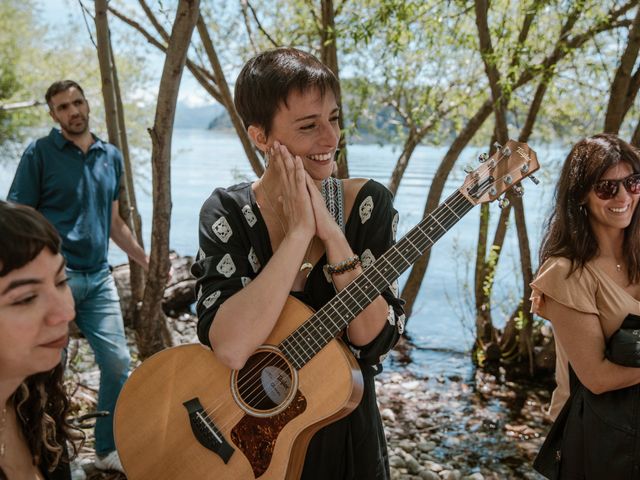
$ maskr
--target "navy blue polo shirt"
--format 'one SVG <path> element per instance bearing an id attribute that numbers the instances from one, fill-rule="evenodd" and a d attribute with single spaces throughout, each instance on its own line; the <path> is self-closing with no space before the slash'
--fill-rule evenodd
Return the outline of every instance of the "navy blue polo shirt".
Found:
<path id="1" fill-rule="evenodd" d="M 54 226 L 62 237 L 62 251 L 70 269 L 85 272 L 95 272 L 109 265 L 107 258 L 111 222 L 112 202 L 118 199 L 120 180 L 123 168 L 122 155 L 116 147 L 94 136 L 94 142 L 86 154 L 72 142 L 66 139 L 55 127 L 47 136 L 39 139 L 29 145 L 22 156 L 7 198 L 11 201 L 32 206 L 41 212 Z"/>

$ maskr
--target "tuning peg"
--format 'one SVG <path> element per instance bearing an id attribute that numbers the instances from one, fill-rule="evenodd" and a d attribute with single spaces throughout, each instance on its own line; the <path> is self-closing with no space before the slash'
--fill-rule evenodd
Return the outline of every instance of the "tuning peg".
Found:
<path id="1" fill-rule="evenodd" d="M 502 154 L 507 157 L 511 156 L 511 149 L 508 147 L 504 147 L 502 150 Z"/>
<path id="2" fill-rule="evenodd" d="M 528 178 L 536 185 L 538 185 L 540 182 L 535 176 L 531 175 Z"/>
<path id="3" fill-rule="evenodd" d="M 503 178 L 504 183 L 507 185 L 511 185 L 513 181 L 513 177 L 510 175 L 505 175 Z"/>
<path id="4" fill-rule="evenodd" d="M 478 160 L 481 163 L 483 163 L 487 161 L 489 157 L 490 156 L 486 153 L 484 152 L 479 155 Z"/>
<path id="5" fill-rule="evenodd" d="M 526 174 L 529 170 L 529 165 L 524 163 L 520 169 L 521 173 Z"/>
<path id="6" fill-rule="evenodd" d="M 499 208 L 503 209 L 503 208 L 507 207 L 510 203 L 508 199 L 505 195 L 498 200 L 498 204 Z"/>
<path id="7" fill-rule="evenodd" d="M 474 167 L 472 165 L 468 164 L 464 166 L 464 172 L 468 174 L 472 173 L 474 171 Z"/>
<path id="8" fill-rule="evenodd" d="M 499 142 L 495 141 L 493 145 L 496 150 L 500 150 L 502 147 L 502 146 Z"/>
<path id="9" fill-rule="evenodd" d="M 516 196 L 521 197 L 524 195 L 524 188 L 520 185 L 522 184 L 517 184 L 513 186 L 513 191 Z"/>

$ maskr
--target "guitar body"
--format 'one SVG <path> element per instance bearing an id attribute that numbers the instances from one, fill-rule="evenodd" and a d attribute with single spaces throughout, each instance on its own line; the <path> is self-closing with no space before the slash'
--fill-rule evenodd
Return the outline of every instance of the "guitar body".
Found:
<path id="1" fill-rule="evenodd" d="M 130 480 L 173 479 L 261 480 L 296 479 L 300 477 L 308 444 L 312 436 L 323 426 L 347 415 L 357 406 L 362 396 L 362 376 L 355 358 L 340 340 L 333 339 L 297 372 L 274 347 L 301 325 L 314 313 L 311 309 L 293 297 L 289 297 L 274 330 L 265 343 L 240 371 L 233 371 L 221 364 L 210 349 L 199 344 L 184 345 L 164 350 L 149 358 L 134 371 L 123 388 L 115 412 L 115 439 L 120 458 Z M 194 433 L 203 431 L 200 439 Z M 210 441 L 209 448 L 204 446 L 205 441 Z"/>

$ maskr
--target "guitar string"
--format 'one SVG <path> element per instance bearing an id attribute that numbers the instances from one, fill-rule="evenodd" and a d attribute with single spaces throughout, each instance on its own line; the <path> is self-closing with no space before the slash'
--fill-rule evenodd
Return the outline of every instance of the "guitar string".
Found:
<path id="1" fill-rule="evenodd" d="M 441 220 L 445 219 L 443 223 L 448 224 L 450 223 L 449 220 L 453 220 L 450 225 L 445 228 L 443 228 L 444 232 L 442 235 L 454 224 L 461 218 L 457 213 L 456 215 L 455 209 L 461 205 L 466 203 L 468 205 L 470 202 L 463 195 L 459 195 L 458 199 L 453 199 L 458 203 L 449 205 L 445 201 L 442 205 L 450 209 L 454 216 L 449 215 L 448 213 L 444 213 L 440 219 Z M 265 355 L 265 360 L 258 362 L 246 373 L 239 378 L 240 382 L 250 376 L 257 377 L 256 370 L 260 370 L 265 363 L 269 362 L 269 356 L 274 357 L 281 362 L 281 364 L 286 366 L 287 362 L 278 355 L 272 354 Z M 406 262 L 410 265 L 412 262 L 407 261 L 400 251 L 395 248 L 389 249 L 397 261 L 400 256 Z M 408 234 L 404 237 L 397 243 L 399 243 L 406 239 L 407 239 L 412 246 L 417 249 L 420 256 L 422 253 L 421 249 L 425 247 L 425 244 L 420 247 L 416 247 L 414 243 L 407 237 L 411 236 Z M 255 394 L 255 389 L 261 390 L 260 394 L 265 392 L 262 388 L 261 382 L 257 381 L 255 384 L 254 391 L 249 392 L 248 395 Z M 438 218 L 435 214 L 439 213 L 437 208 L 434 213 L 427 218 L 432 217 L 432 219 L 442 227 L 441 222 L 438 222 Z M 436 243 L 428 237 L 428 235 L 423 233 L 421 236 L 422 237 L 426 236 L 428 240 L 426 246 L 428 246 L 428 243 L 431 242 L 431 244 Z M 390 283 L 382 274 L 382 280 L 384 281 L 383 289 Z M 256 403 L 256 397 L 248 399 L 247 403 Z M 370 301 L 367 294 L 365 292 L 364 297 L 359 299 L 362 300 Z M 316 340 L 316 335 L 310 337 L 316 341 L 316 345 L 322 348 L 322 346 Z M 349 309 L 348 305 L 345 305 L 351 316 L 354 314 Z M 311 323 L 312 322 L 308 322 L 305 325 L 315 328 Z M 285 343 L 290 338 L 294 337 L 293 333 L 289 338 L 285 339 L 286 340 L 281 343 Z M 356 304 L 361 308 L 362 308 L 357 299 L 355 299 Z M 320 334 L 323 340 L 327 340 L 322 333 Z M 346 316 L 345 315 L 336 310 L 337 313 L 342 316 Z M 263 395 L 261 398 L 257 398 L 258 400 L 267 398 Z M 332 336 L 328 339 L 330 340 L 336 337 Z M 316 328 L 314 333 L 319 333 Z M 471 209 L 473 205 L 469 205 L 469 209 Z M 380 295 L 376 291 L 375 296 Z M 312 356 L 318 352 L 316 350 Z M 384 259 L 388 262 L 390 259 Z M 459 212 L 464 214 L 467 212 Z M 466 181 L 465 183 L 462 188 L 466 185 Z M 428 223 L 426 222 L 419 222 L 422 223 Z M 416 232 L 412 231 L 411 234 Z M 468 202 L 464 202 L 465 199 Z M 288 368 L 284 369 L 288 371 Z M 378 272 L 379 276 L 381 274 Z M 335 322 L 333 322 L 335 327 Z M 445 211 L 445 209 L 442 210 Z M 314 349 L 311 350 L 314 351 Z"/>
<path id="2" fill-rule="evenodd" d="M 450 227 L 458 221 L 461 217 L 455 211 L 456 208 L 465 203 L 469 206 L 469 211 L 473 205 L 468 205 L 472 202 L 463 202 L 467 199 L 462 195 L 456 200 L 458 205 L 454 204 L 448 205 L 445 200 L 443 206 L 444 206 L 450 209 L 453 214 L 456 218 L 455 219 L 447 213 L 444 213 L 440 219 L 441 220 L 446 219 L 443 223 L 447 224 L 450 223 L 449 220 L 455 220 L 448 226 L 443 228 L 444 232 L 442 235 L 447 232 Z M 249 376 L 258 377 L 255 373 L 256 370 L 261 368 L 265 363 L 269 361 L 268 357 L 271 356 L 280 359 L 281 364 L 286 366 L 286 361 L 279 356 L 274 354 L 268 355 L 265 355 L 265 360 L 259 362 L 247 373 L 238 378 L 241 381 L 245 379 Z M 392 260 L 394 256 L 396 260 L 400 257 L 409 265 L 414 262 L 407 260 L 397 248 L 389 249 L 393 255 Z M 408 238 L 409 234 L 402 238 L 399 243 L 406 238 L 413 247 L 417 249 L 420 256 L 424 247 L 424 244 L 420 247 L 415 247 L 414 243 Z M 254 394 L 256 389 L 261 390 L 260 394 L 265 392 L 262 388 L 261 382 L 255 382 L 254 391 L 248 393 L 250 394 Z M 442 227 L 441 222 L 438 222 L 438 217 L 434 214 L 439 213 L 437 210 L 430 217 L 437 223 Z M 382 289 L 384 289 L 390 282 L 386 279 L 384 275 L 381 275 L 383 281 Z M 312 338 L 316 343 L 316 345 L 322 348 L 323 346 L 318 343 L 316 339 L 317 337 L 315 334 L 307 338 Z M 315 326 L 311 322 L 307 322 L 306 326 L 307 325 L 315 329 L 315 333 L 319 333 Z M 426 236 L 428 240 L 427 245 L 430 241 L 432 245 L 435 242 L 428 237 L 428 235 L 423 233 L 420 237 Z M 371 302 L 371 300 L 365 292 L 364 296 L 364 300 Z M 351 317 L 355 315 L 351 312 L 348 305 L 345 305 Z M 249 398 L 247 403 L 255 402 L 257 398 Z M 357 299 L 355 299 L 356 305 L 362 309 L 362 307 L 359 303 Z M 316 354 L 317 350 L 312 348 L 312 352 L 314 352 L 312 356 Z M 337 313 L 341 316 L 345 316 L 345 315 L 336 310 Z M 324 334 L 320 334 L 323 340 L 327 340 L 324 336 Z M 290 338 L 295 338 L 292 334 L 286 341 Z M 375 296 L 379 295 L 379 293 L 375 291 Z M 335 337 L 333 335 L 328 339 L 332 339 Z M 389 263 L 389 259 L 385 259 L 388 263 Z M 262 399 L 266 398 L 263 394 Z M 459 212 L 464 214 L 467 212 Z M 428 223 L 426 222 L 419 222 L 422 223 Z M 415 233 L 414 231 L 409 233 Z M 395 274 L 398 274 L 397 270 Z M 380 290 L 378 287 L 376 290 Z M 391 264 L 391 265 L 393 269 L 393 265 Z M 379 276 L 381 274 L 378 272 Z M 363 300 L 362 298 L 359 300 Z M 335 327 L 335 321 L 334 324 Z"/>
<path id="3" fill-rule="evenodd" d="M 379 260 L 385 257 L 386 253 L 390 253 L 389 258 L 384 260 L 390 264 L 392 268 L 394 263 L 401 259 L 410 266 L 413 261 L 408 261 L 402 253 L 396 248 L 398 244 L 405 240 L 418 251 L 418 257 L 424 253 L 421 249 L 427 248 L 435 243 L 426 233 L 421 232 L 420 238 L 428 240 L 422 245 L 416 246 L 415 238 L 413 243 L 409 237 L 414 234 L 423 229 L 420 225 L 430 219 L 434 221 L 443 229 L 443 236 L 461 217 L 456 213 L 456 209 L 462 206 L 469 205 L 468 211 L 474 206 L 460 191 L 469 183 L 465 180 L 461 188 L 454 192 L 454 197 L 457 193 L 461 194 L 455 198 L 453 203 L 449 205 L 446 201 L 441 205 L 447 209 L 442 209 L 442 214 L 438 221 L 437 215 L 440 209 L 437 209 L 424 220 L 417 225 L 395 245 L 382 255 L 374 264 L 380 263 Z M 281 362 L 277 364 L 286 367 L 280 370 L 289 371 L 288 362 L 280 355 L 269 352 L 259 361 L 245 373 L 239 373 L 238 380 L 238 384 L 246 381 L 247 377 L 253 377 L 250 382 L 253 382 L 253 389 L 246 393 L 242 398 L 247 404 L 256 405 L 260 402 L 266 400 L 268 395 L 263 388 L 262 383 L 258 378 L 258 373 L 261 372 L 264 366 L 270 364 L 270 357 L 275 357 L 274 362 Z M 302 328 L 306 333 L 314 333 L 319 334 L 324 341 L 331 340 L 336 337 L 332 334 L 329 338 L 325 338 L 324 334 L 318 331 L 313 322 L 307 321 L 301 327 L 284 340 L 281 345 L 290 340 L 295 340 L 299 347 L 300 344 L 295 337 L 296 332 Z M 382 288 L 375 287 L 375 290 L 384 290 L 400 274 L 394 269 L 395 272 L 394 277 L 390 282 L 384 275 L 377 272 L 383 282 Z M 363 309 L 358 300 L 368 302 L 372 301 L 367 293 L 361 292 L 362 297 L 356 298 L 350 295 L 350 292 L 346 292 L 361 310 Z M 339 327 L 326 312 L 322 309 L 313 315 L 318 317 L 323 313 L 328 316 L 328 318 L 333 323 L 334 327 Z M 307 338 L 313 339 L 318 347 L 323 348 L 326 344 L 322 345 L 316 341 L 317 335 L 307 335 Z M 333 308 L 339 316 L 344 317 L 348 316 L 339 311 L 332 305 L 327 304 Z M 311 348 L 312 353 L 307 360 L 316 355 L 319 349 Z M 346 308 L 349 316 L 354 316 L 348 305 L 342 302 Z M 216 409 L 215 405 L 213 408 L 205 410 L 208 415 Z M 375 292 L 373 299 L 378 296 L 380 292 Z M 240 416 L 244 415 L 244 411 L 240 411 Z M 449 209 L 453 215 L 449 214 L 446 210 Z M 496 180 L 489 185 L 496 184 Z M 459 212 L 463 215 L 468 212 Z M 344 288 L 339 294 L 346 291 Z M 308 332 L 309 328 L 311 328 L 312 332 Z M 479 178 L 474 181 L 478 182 Z M 307 347 L 311 346 L 307 343 Z M 444 223 L 446 226 L 442 227 Z M 438 237 L 436 241 L 440 239 Z M 256 390 L 258 396 L 256 396 Z M 393 260 L 393 262 L 388 261 Z"/>
<path id="4" fill-rule="evenodd" d="M 238 378 L 242 381 L 248 377 L 253 376 L 255 377 L 255 372 L 253 371 L 257 368 L 260 368 L 263 363 L 258 363 L 244 375 Z M 460 202 L 458 202 L 457 206 L 456 204 L 452 204 L 450 205 L 445 202 L 443 205 L 450 209 L 451 211 L 457 219 L 462 218 L 455 211 L 456 208 L 460 206 Z M 400 251 L 396 249 L 392 249 L 395 257 L 398 258 L 398 256 L 403 258 L 404 261 L 408 264 L 412 263 L 411 261 L 407 261 Z M 307 339 L 312 339 L 316 344 L 316 346 L 321 348 L 325 345 L 322 345 L 317 341 L 318 335 L 307 335 Z M 350 295 L 351 299 L 355 301 L 356 305 L 362 309 L 362 307 L 359 302 L 357 298 L 355 298 L 349 294 L 348 290 L 346 293 Z M 290 337 L 286 339 L 283 343 L 288 342 L 293 339 L 299 346 L 299 342 L 296 341 L 295 335 L 291 335 Z M 425 247 L 423 245 L 421 248 L 415 247 L 414 243 L 416 243 L 409 240 L 409 243 L 417 249 L 420 256 L 422 253 L 421 249 Z M 326 341 L 328 339 L 324 337 L 324 333 L 320 332 L 319 332 L 316 328 L 314 333 L 319 334 L 319 335 L 322 339 Z M 350 316 L 355 316 L 351 310 L 348 304 L 344 305 L 349 312 Z M 440 223 L 442 222 L 438 222 L 438 216 L 434 214 L 438 213 L 440 213 L 436 211 L 432 216 L 436 223 Z M 315 348 L 311 345 L 314 356 L 317 352 L 319 350 Z M 365 293 L 364 296 L 364 300 L 370 300 Z M 335 337 L 332 333 L 329 338 L 329 339 L 333 339 Z M 309 324 L 311 328 L 315 328 L 315 326 L 311 323 L 309 323 Z M 444 215 L 439 219 L 442 220 L 447 217 L 444 216 Z M 256 389 L 260 389 L 260 385 L 256 385 Z M 467 205 L 471 202 L 462 202 L 463 204 L 467 204 Z M 444 223 L 449 223 L 449 221 L 445 219 Z M 359 300 L 361 301 L 363 300 L 361 297 Z M 473 206 L 471 205 L 468 207 L 470 208 Z M 376 297 L 378 295 L 377 291 L 376 293 Z M 334 324 L 334 326 L 338 326 L 335 323 Z M 449 228 L 445 228 L 446 231 Z M 340 314 L 340 311 L 336 313 Z M 282 362 L 285 363 L 284 359 Z M 450 217 L 448 218 L 452 218 L 454 217 Z M 305 333 L 309 333 L 308 331 Z M 250 392 L 253 393 L 255 392 Z"/>
<path id="5" fill-rule="evenodd" d="M 263 388 L 261 382 L 255 380 L 253 387 L 254 387 L 252 391 L 248 392 L 247 398 L 243 398 L 246 404 L 251 404 L 256 405 L 258 400 L 262 400 L 267 399 Z M 444 209 L 441 211 L 435 210 L 426 220 L 432 219 L 438 223 L 442 223 L 454 225 L 458 221 L 460 217 L 454 213 L 454 215 L 451 215 Z M 241 380 L 245 379 L 250 376 L 257 377 L 256 371 L 262 368 L 268 361 L 268 359 L 264 360 L 256 363 L 246 374 L 239 378 Z M 448 207 L 453 210 L 462 205 L 469 205 L 470 202 L 462 195 L 460 195 L 454 199 L 456 201 Z M 426 235 L 427 239 L 426 245 L 421 247 L 428 246 L 429 242 L 433 243 L 425 233 L 419 236 L 423 239 Z M 238 419 L 242 417 L 245 412 L 241 409 L 239 409 L 237 417 Z M 214 407 L 211 409 L 207 409 L 207 414 L 211 413 L 218 408 Z M 251 399 L 250 395 L 255 395 L 257 391 L 258 395 L 262 394 L 262 396 L 255 396 Z M 227 420 L 229 420 L 233 423 L 235 423 L 237 419 L 231 418 Z M 414 229 L 410 233 L 416 234 L 419 229 Z M 409 236 L 409 233 L 398 242 L 399 243 L 403 240 Z M 225 428 L 229 427 L 229 424 L 222 427 Z M 395 249 L 390 249 L 395 254 Z M 365 293 L 364 299 L 368 300 Z M 441 222 L 438 222 L 437 218 L 440 218 Z M 333 322 L 335 327 L 339 326 Z M 411 244 L 415 246 L 415 241 Z M 441 213 L 440 217 L 436 216 Z M 292 333 L 289 338 L 293 337 Z M 419 222 L 422 223 L 429 223 L 427 222 Z M 286 361 L 282 360 L 283 364 Z M 363 301 L 363 298 L 359 299 Z M 317 312 L 321 314 L 321 311 Z M 331 318 L 329 315 L 329 321 Z M 220 405 L 221 408 L 223 405 Z M 376 296 L 378 295 L 376 292 Z"/>

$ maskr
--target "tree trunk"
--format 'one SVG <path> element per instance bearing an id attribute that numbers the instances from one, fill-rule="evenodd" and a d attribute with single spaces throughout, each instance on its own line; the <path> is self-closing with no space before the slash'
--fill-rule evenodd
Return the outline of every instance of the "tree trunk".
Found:
<path id="1" fill-rule="evenodd" d="M 215 83 L 215 74 L 187 58 L 186 65 L 189 70 L 200 84 L 215 100 L 219 102 L 225 107 L 220 90 L 220 86 Z M 228 111 L 231 117 L 234 128 L 242 144 L 248 160 L 256 176 L 261 176 L 263 172 L 262 164 L 243 124 L 237 124 L 234 120 L 232 113 Z M 168 50 L 167 45 L 158 40 L 139 23 L 130 18 L 110 5 L 109 10 L 122 21 L 136 30 L 147 39 L 148 42 L 161 51 L 166 54 Z M 164 30 L 144 1 L 139 1 L 151 22 L 155 27 L 160 35 L 163 39 L 168 38 L 168 34 Z"/>
<path id="2" fill-rule="evenodd" d="M 427 198 L 422 218 L 426 218 L 438 205 L 448 176 L 460 154 L 480 128 L 492 111 L 492 102 L 487 100 L 465 126 L 453 142 L 440 164 L 434 176 Z M 405 311 L 408 318 L 411 314 L 412 310 L 428 265 L 431 250 L 428 250 L 414 265 L 411 270 L 406 283 L 402 290 L 401 297 L 406 300 Z"/>
<path id="3" fill-rule="evenodd" d="M 637 124 L 631 139 L 631 144 L 638 148 L 640 148 L 640 119 Z"/>
<path id="4" fill-rule="evenodd" d="M 213 69 L 214 78 L 219 90 L 222 104 L 228 112 L 236 132 L 244 132 L 239 137 L 245 151 L 253 154 L 248 155 L 249 161 L 256 175 L 261 176 L 264 171 L 263 165 L 256 153 L 256 150 L 247 133 L 243 123 L 237 111 L 223 71 L 221 66 L 215 49 L 204 21 L 203 17 L 199 15 L 197 24 L 197 28 L 206 53 Z"/>
<path id="5" fill-rule="evenodd" d="M 421 139 L 419 137 L 415 129 L 411 129 L 407 138 L 404 143 L 403 149 L 397 161 L 390 178 L 388 187 L 392 194 L 396 195 L 402 178 L 408 165 L 410 159 Z"/>
<path id="6" fill-rule="evenodd" d="M 96 0 L 95 5 L 95 15 L 97 46 L 101 75 L 102 90 L 105 108 L 105 117 L 110 143 L 114 144 L 123 154 L 124 168 L 119 199 L 119 213 L 128 225 L 140 245 L 144 248 L 141 221 L 137 208 L 131 163 L 126 132 L 124 111 L 121 98 L 116 66 L 112 48 L 107 13 L 107 0 Z M 144 272 L 141 266 L 130 259 L 131 284 L 133 293 L 130 308 L 135 312 L 142 299 L 144 288 Z"/>
<path id="7" fill-rule="evenodd" d="M 552 52 L 537 65 L 523 70 L 518 79 L 513 82 L 512 93 L 535 78 L 540 72 L 552 69 L 566 56 L 571 52 L 580 47 L 599 33 L 620 27 L 616 22 L 637 4 L 634 0 L 610 11 L 608 17 L 599 21 L 583 32 L 572 37 L 568 36 L 580 15 L 584 4 L 580 2 L 569 16 L 561 29 L 557 42 Z M 479 109 L 454 141 L 442 161 L 437 171 L 430 189 L 423 214 L 424 219 L 437 206 L 442 193 L 444 182 L 461 152 L 479 129 L 492 111 L 492 100 L 487 100 Z M 408 318 L 411 314 L 420 286 L 429 263 L 430 251 L 427 251 L 414 265 L 410 273 L 401 295 L 406 300 L 405 309 Z M 640 131 L 636 139 L 640 142 Z"/>
<path id="8" fill-rule="evenodd" d="M 620 59 L 620 63 L 613 80 L 610 91 L 610 96 L 604 123 L 604 131 L 617 134 L 623 122 L 627 109 L 628 99 L 630 96 L 635 97 L 635 93 L 631 94 L 630 90 L 632 77 L 632 71 L 638 57 L 638 53 L 640 49 L 640 6 L 637 11 L 628 35 L 626 47 Z"/>
<path id="9" fill-rule="evenodd" d="M 199 0 L 180 0 L 169 42 L 159 89 L 154 125 L 149 131 L 152 142 L 152 180 L 154 201 L 150 264 L 141 313 L 136 329 L 139 350 L 142 360 L 173 343 L 161 305 L 170 265 L 169 260 L 169 238 L 171 211 L 171 143 L 178 92 L 190 42 L 199 14 Z"/>
<path id="10" fill-rule="evenodd" d="M 344 133 L 344 118 L 340 88 L 340 83 L 339 68 L 337 52 L 337 41 L 335 31 L 335 12 L 333 4 L 333 0 L 321 0 L 321 21 L 322 23 L 320 31 L 321 41 L 321 60 L 335 75 L 338 80 L 338 89 L 339 89 L 337 101 L 339 109 L 339 124 L 341 128 L 341 134 L 338 147 L 339 153 L 336 160 L 337 164 L 337 174 L 338 178 L 349 178 L 349 173 L 347 155 L 347 146 L 346 137 Z"/>

